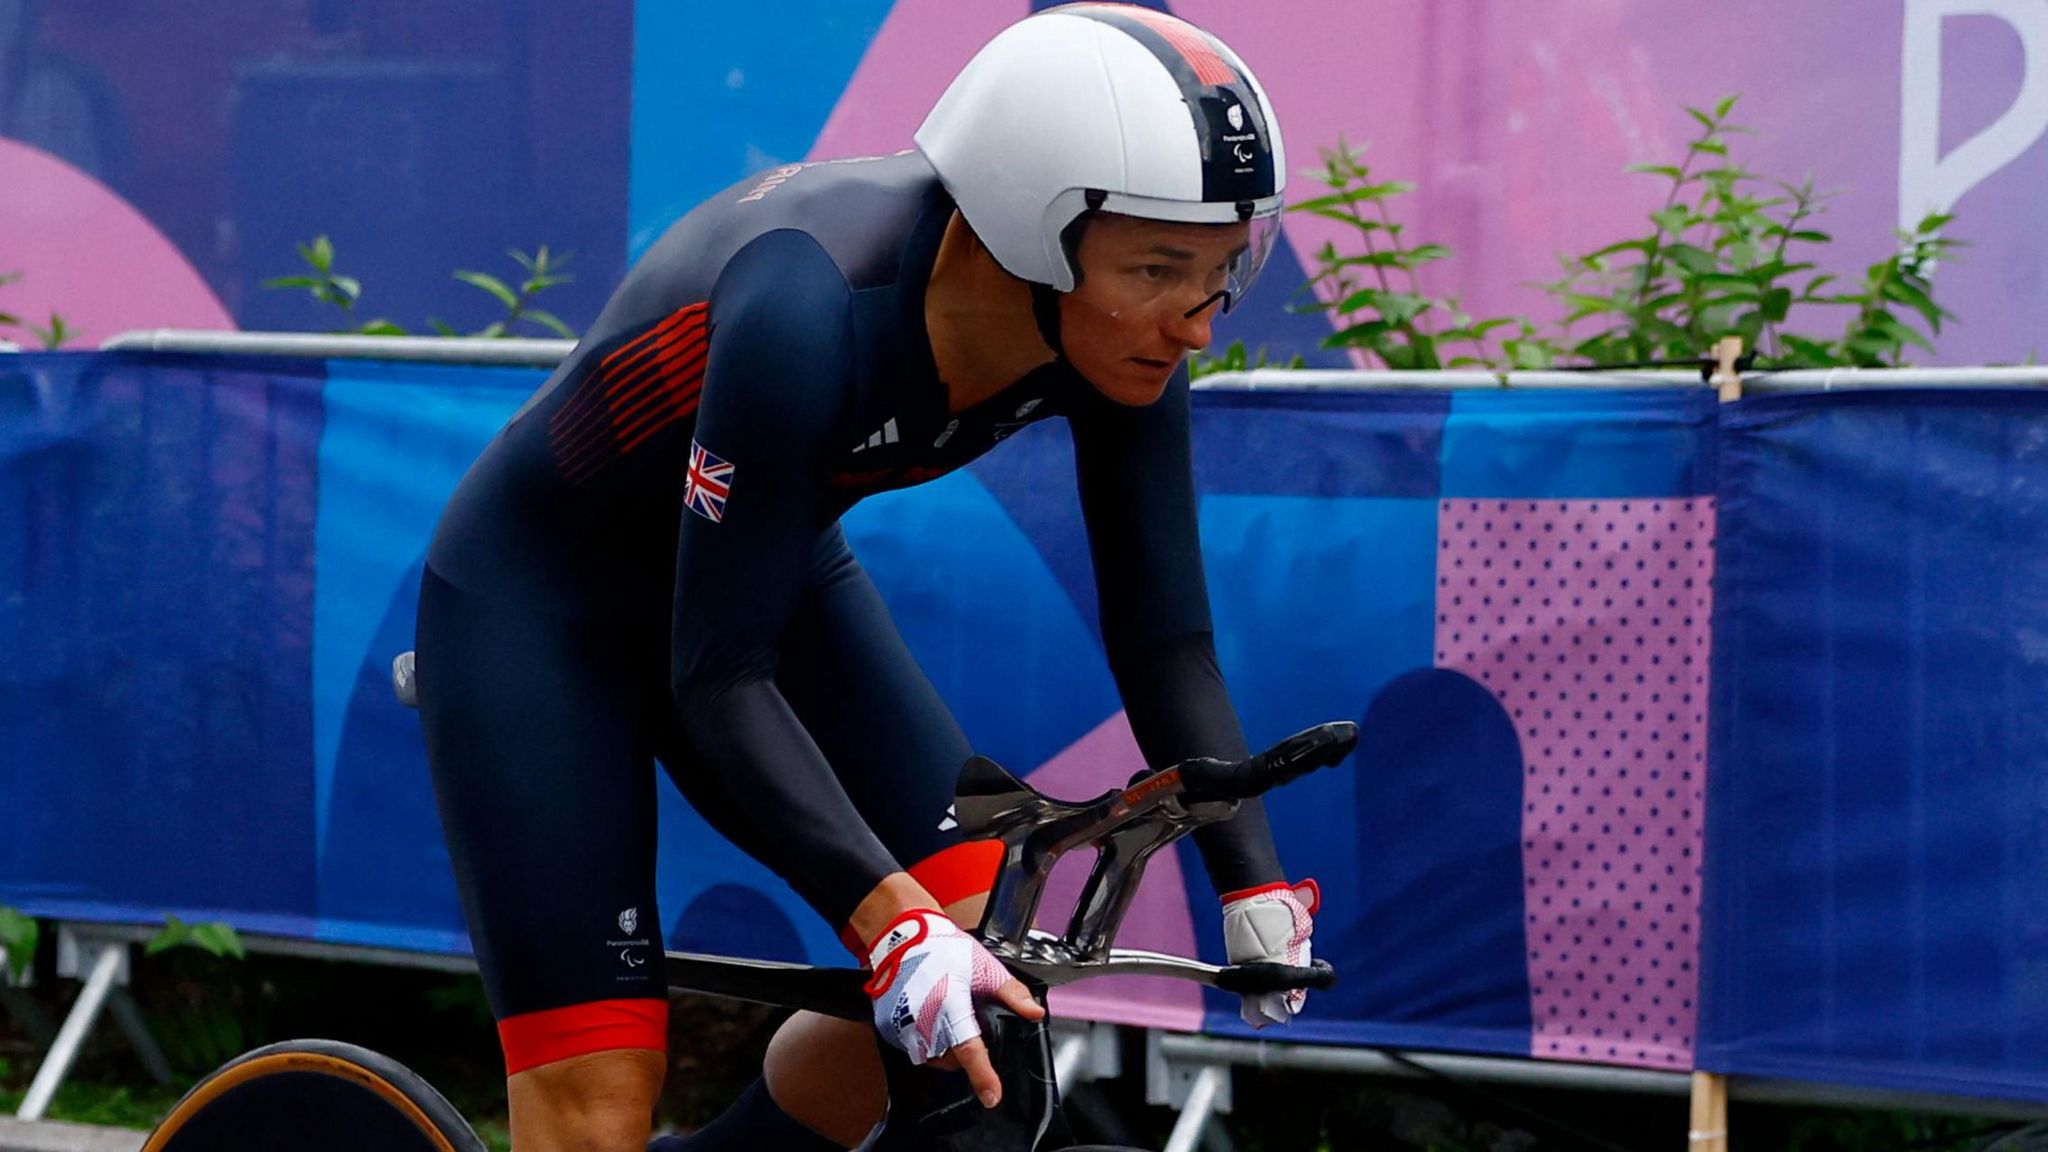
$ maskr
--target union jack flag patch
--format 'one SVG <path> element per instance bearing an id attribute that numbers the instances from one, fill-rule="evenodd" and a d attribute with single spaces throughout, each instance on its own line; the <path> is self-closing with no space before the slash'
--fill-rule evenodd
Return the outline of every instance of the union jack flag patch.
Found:
<path id="1" fill-rule="evenodd" d="M 685 504 L 691 510 L 715 523 L 722 521 L 735 470 L 734 465 L 709 452 L 693 439 L 690 451 L 690 458 L 685 495 Z"/>

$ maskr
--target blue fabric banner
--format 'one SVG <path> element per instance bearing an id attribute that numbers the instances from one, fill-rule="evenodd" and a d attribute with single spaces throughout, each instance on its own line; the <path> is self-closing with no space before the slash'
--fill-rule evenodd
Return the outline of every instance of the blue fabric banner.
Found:
<path id="1" fill-rule="evenodd" d="M 1744 400 L 1723 419 L 1716 713 L 1707 930 L 1710 990 L 1702 1066 L 1745 1074 L 1926 1091 L 2048 1100 L 2048 757 L 2048 472 L 2048 394 L 1975 390 L 1794 396 Z"/>
<path id="2" fill-rule="evenodd" d="M 1193 416 L 1202 530 L 1221 664 L 1254 745 L 1329 718 L 1359 720 L 1365 736 L 1354 762 L 1276 793 L 1269 806 L 1290 872 L 1323 884 L 1316 945 L 1345 975 L 1287 1035 L 1290 1040 L 1446 1049 L 2048 1100 L 2048 889 L 2043 889 L 2048 735 L 2030 706 L 2048 690 L 2048 498 L 2037 434 L 2048 397 L 2003 391 L 1837 394 L 1719 404 L 1705 389 L 1434 394 L 1291 391 L 1200 393 Z M 422 555 L 443 499 L 484 443 L 541 379 L 535 371 L 183 356 L 45 354 L 0 358 L 0 815 L 0 902 L 43 916 L 124 921 L 219 917 L 250 931 L 435 953 L 467 950 L 414 715 L 390 699 L 389 660 L 410 645 Z M 1137 760 L 1103 656 L 1065 429 L 1033 426 L 965 471 L 858 507 L 846 529 L 915 652 L 979 749 L 1055 795 L 1088 796 L 1124 779 Z M 843 964 L 831 928 L 661 788 L 660 923 L 671 946 Z M 1222 958 L 1214 895 L 1187 849 L 1154 865 L 1124 942 Z M 1181 985 L 1064 991 L 1060 1010 L 1100 1018 L 1241 1035 L 1232 1004 Z"/>

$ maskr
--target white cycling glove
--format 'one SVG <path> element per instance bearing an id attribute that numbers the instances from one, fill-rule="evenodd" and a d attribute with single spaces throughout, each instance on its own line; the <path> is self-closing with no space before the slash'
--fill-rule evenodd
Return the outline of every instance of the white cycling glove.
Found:
<path id="1" fill-rule="evenodd" d="M 866 987 L 874 1005 L 875 1026 L 885 1040 L 908 1054 L 914 1064 L 923 1064 L 980 1033 L 975 1011 L 976 1001 L 989 999 L 1013 977 L 981 944 L 939 911 L 919 909 L 899 916 L 870 948 L 871 977 Z"/>
<path id="2" fill-rule="evenodd" d="M 1294 884 L 1281 883 L 1225 894 L 1222 898 L 1223 924 L 1228 960 L 1233 964 L 1269 962 L 1307 968 L 1312 960 L 1311 939 L 1314 915 L 1320 904 L 1320 889 L 1313 879 Z M 1241 1001 L 1241 1018 L 1254 1029 L 1273 1023 L 1287 1023 L 1303 1009 L 1308 990 L 1296 990 L 1245 995 Z"/>

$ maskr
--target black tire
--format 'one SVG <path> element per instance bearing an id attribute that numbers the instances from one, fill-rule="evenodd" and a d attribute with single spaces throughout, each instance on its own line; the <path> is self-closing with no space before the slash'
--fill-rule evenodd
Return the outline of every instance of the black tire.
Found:
<path id="1" fill-rule="evenodd" d="M 486 1152 L 484 1144 L 455 1109 L 429 1084 L 394 1060 L 358 1046 L 336 1041 L 304 1039 L 272 1044 L 240 1056 L 204 1078 L 174 1106 L 145 1142 L 142 1152 L 266 1152 L 287 1147 L 295 1152 L 355 1152 L 367 1148 L 392 1152 Z"/>

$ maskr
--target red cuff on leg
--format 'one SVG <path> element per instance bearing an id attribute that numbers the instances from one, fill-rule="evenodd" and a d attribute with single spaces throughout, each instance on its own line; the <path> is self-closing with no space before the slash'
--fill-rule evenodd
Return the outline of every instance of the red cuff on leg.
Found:
<path id="1" fill-rule="evenodd" d="M 620 999 L 584 1003 L 512 1016 L 498 1022 L 498 1030 L 505 1057 L 508 1077 L 522 1071 L 578 1055 L 611 1050 L 640 1049 L 667 1052 L 668 1001 L 647 999 Z"/>
<path id="2" fill-rule="evenodd" d="M 984 895 L 991 891 L 1003 854 L 1003 844 L 996 840 L 973 840 L 954 845 L 912 865 L 908 870 L 910 875 L 932 895 L 941 908 L 975 896 Z"/>

